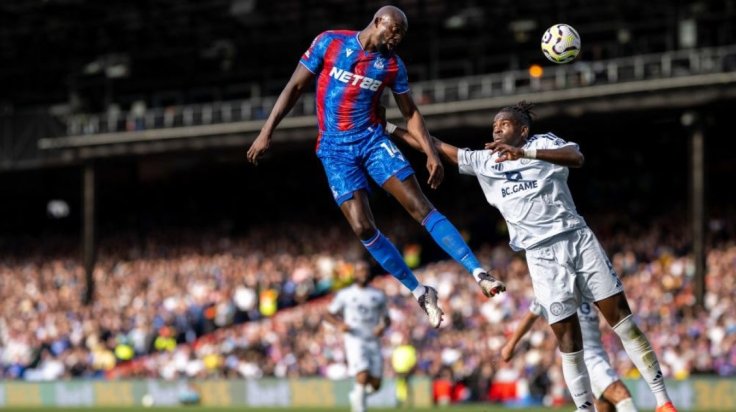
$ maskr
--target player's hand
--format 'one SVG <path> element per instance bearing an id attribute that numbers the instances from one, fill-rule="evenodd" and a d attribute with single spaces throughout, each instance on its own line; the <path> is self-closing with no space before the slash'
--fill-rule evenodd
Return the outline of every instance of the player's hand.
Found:
<path id="1" fill-rule="evenodd" d="M 344 322 L 340 324 L 338 328 L 340 332 L 346 333 L 350 333 L 351 328 Z"/>
<path id="2" fill-rule="evenodd" d="M 382 325 L 377 325 L 373 330 L 373 332 L 374 336 L 379 337 L 381 337 L 384 333 L 386 328 Z"/>
<path id="3" fill-rule="evenodd" d="M 509 160 L 515 160 L 519 159 L 523 157 L 524 153 L 523 149 L 509 145 L 505 143 L 497 142 L 490 143 L 485 143 L 485 150 L 490 150 L 495 153 L 498 153 L 498 157 L 495 161 L 498 163 Z"/>
<path id="4" fill-rule="evenodd" d="M 515 348 L 516 347 L 510 343 L 512 342 L 508 342 L 502 347 L 501 352 L 501 357 L 504 362 L 509 362 L 512 358 L 514 354 Z"/>
<path id="5" fill-rule="evenodd" d="M 428 155 L 427 163 L 426 167 L 429 172 L 429 178 L 427 182 L 432 189 L 438 188 L 442 181 L 444 177 L 444 168 L 437 155 L 435 154 L 433 155 Z"/>
<path id="6" fill-rule="evenodd" d="M 269 149 L 271 137 L 270 134 L 265 133 L 262 131 L 257 138 L 253 142 L 248 150 L 247 154 L 247 158 L 250 163 L 257 165 L 259 158 Z"/>

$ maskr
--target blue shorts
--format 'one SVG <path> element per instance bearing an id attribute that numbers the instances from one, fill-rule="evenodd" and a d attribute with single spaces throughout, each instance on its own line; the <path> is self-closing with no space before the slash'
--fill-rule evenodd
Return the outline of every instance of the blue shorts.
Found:
<path id="1" fill-rule="evenodd" d="M 354 133 L 347 132 L 334 133 L 322 132 L 319 144 L 317 148 L 317 155 L 324 167 L 328 182 L 334 198 L 338 205 L 352 198 L 355 191 L 363 189 L 370 191 L 366 173 L 381 187 L 392 175 L 403 180 L 414 174 L 414 171 L 399 149 L 389 138 L 381 125 L 377 125 L 360 132 Z"/>

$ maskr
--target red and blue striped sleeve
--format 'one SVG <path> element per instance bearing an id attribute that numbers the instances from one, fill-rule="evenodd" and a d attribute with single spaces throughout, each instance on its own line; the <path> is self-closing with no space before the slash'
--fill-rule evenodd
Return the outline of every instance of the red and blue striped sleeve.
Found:
<path id="1" fill-rule="evenodd" d="M 320 70 L 323 64 L 326 51 L 333 37 L 329 32 L 323 32 L 314 39 L 310 47 L 302 56 L 300 60 L 300 63 L 311 72 L 315 74 Z"/>
<path id="2" fill-rule="evenodd" d="M 398 70 L 394 79 L 390 86 L 392 91 L 397 94 L 401 94 L 405 93 L 409 91 L 409 87 L 408 76 L 406 68 L 403 61 L 398 57 L 400 56 L 395 56 L 396 63 L 398 67 Z"/>

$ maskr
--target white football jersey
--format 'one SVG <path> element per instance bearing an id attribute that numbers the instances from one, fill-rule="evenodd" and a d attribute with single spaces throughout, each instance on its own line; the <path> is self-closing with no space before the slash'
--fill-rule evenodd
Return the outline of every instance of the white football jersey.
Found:
<path id="1" fill-rule="evenodd" d="M 334 298 L 328 308 L 329 312 L 336 315 L 341 314 L 346 324 L 350 327 L 350 331 L 346 334 L 354 337 L 364 339 L 378 339 L 373 333 L 375 329 L 387 314 L 387 299 L 385 294 L 381 291 L 375 288 L 369 286 L 364 288 L 354 284 L 339 291 Z"/>
<path id="2" fill-rule="evenodd" d="M 474 151 L 461 148 L 458 152 L 458 161 L 460 173 L 476 176 L 489 204 L 498 209 L 507 223 L 511 248 L 515 250 L 529 249 L 558 234 L 587 226 L 584 220 L 577 212 L 567 182 L 569 172 L 567 167 L 536 159 L 522 159 L 497 163 L 498 154 L 487 150 Z M 572 145 L 577 147 L 577 143 L 567 142 L 551 133 L 532 135 L 524 145 L 523 149 L 555 149 Z"/>

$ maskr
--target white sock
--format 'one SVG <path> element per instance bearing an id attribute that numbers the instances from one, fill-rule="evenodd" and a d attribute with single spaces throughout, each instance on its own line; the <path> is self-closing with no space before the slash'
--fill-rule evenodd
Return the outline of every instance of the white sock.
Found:
<path id="1" fill-rule="evenodd" d="M 424 285 L 420 284 L 411 292 L 416 299 L 418 299 L 425 293 L 426 289 Z"/>
<path id="2" fill-rule="evenodd" d="M 571 353 L 561 353 L 562 359 L 562 370 L 564 379 L 578 411 L 594 411 L 594 407 L 593 398 L 588 373 L 584 361 L 584 353 L 581 349 L 580 351 Z"/>
<path id="3" fill-rule="evenodd" d="M 366 409 L 366 392 L 365 394 L 366 389 L 365 385 L 356 383 L 354 387 L 354 391 L 356 395 L 357 400 L 357 404 L 355 405 L 358 410 L 354 412 L 364 412 Z"/>
<path id="4" fill-rule="evenodd" d="M 365 393 L 366 395 L 370 395 L 374 393 L 375 393 L 375 389 L 372 385 L 368 385 L 366 386 L 365 387 Z"/>
<path id="5" fill-rule="evenodd" d="M 616 409 L 617 412 L 638 412 L 638 410 L 633 402 L 632 398 L 627 398 L 622 400 L 615 405 Z"/>
<path id="6" fill-rule="evenodd" d="M 670 401 L 665 387 L 662 373 L 655 353 L 650 343 L 642 331 L 638 328 L 631 315 L 629 315 L 612 328 L 620 338 L 623 346 L 629 357 L 649 386 L 656 399 L 658 407 Z"/>
<path id="7" fill-rule="evenodd" d="M 476 282 L 480 281 L 479 275 L 483 273 L 488 273 L 483 269 L 481 268 L 477 268 L 473 270 L 472 274 L 476 281 Z"/>

